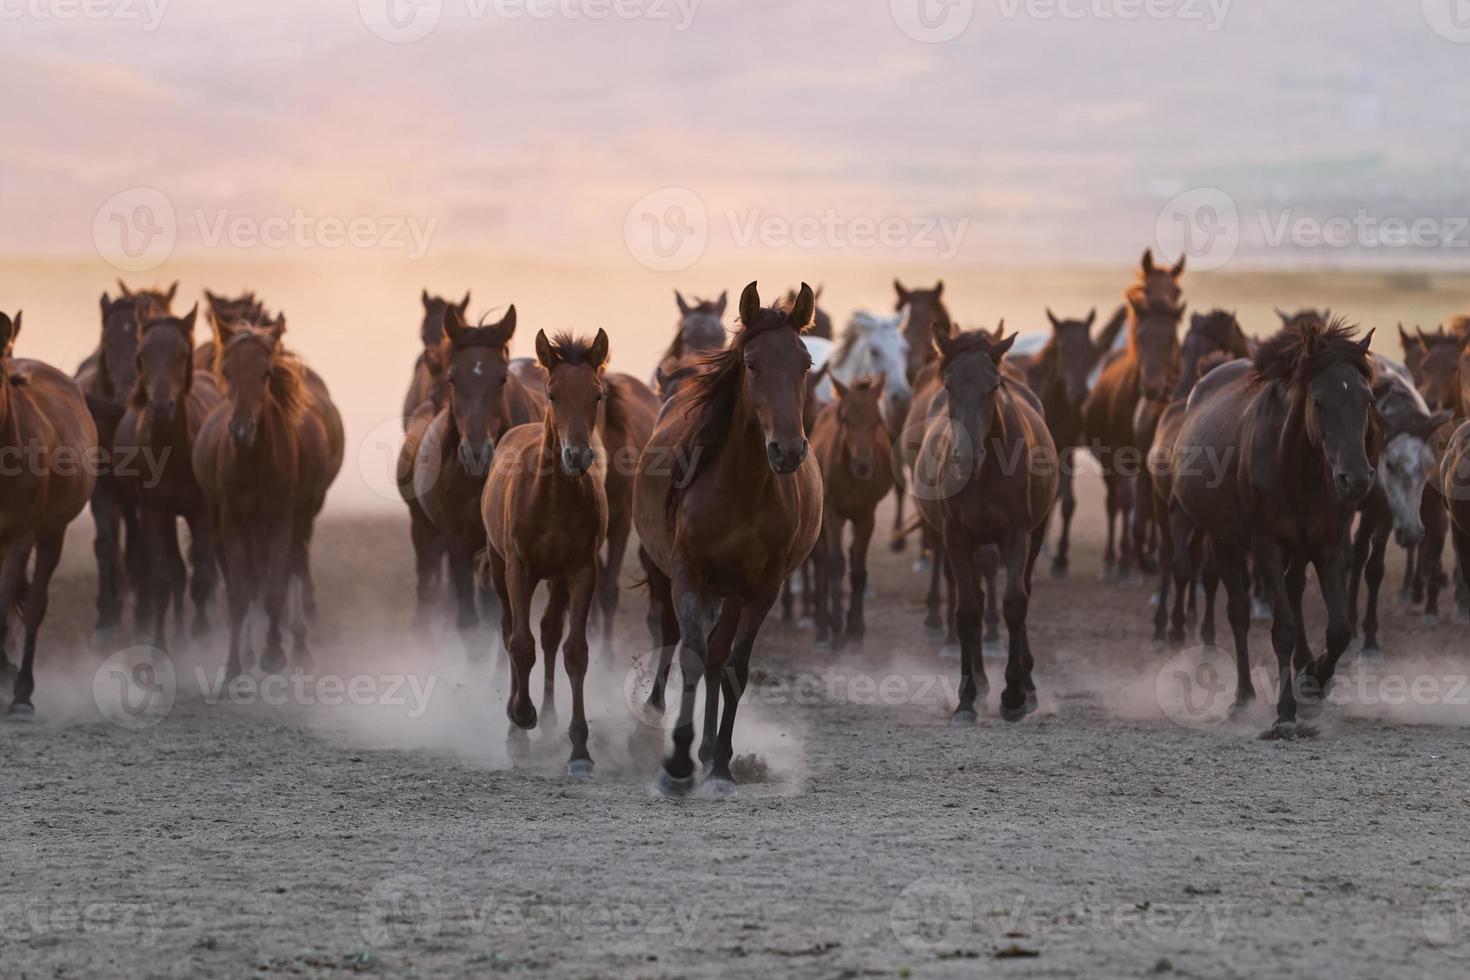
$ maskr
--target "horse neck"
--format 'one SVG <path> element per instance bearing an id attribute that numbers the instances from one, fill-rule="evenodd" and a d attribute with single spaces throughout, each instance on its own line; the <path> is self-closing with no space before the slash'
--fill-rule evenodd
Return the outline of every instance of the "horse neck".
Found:
<path id="1" fill-rule="evenodd" d="M 0 444 L 9 447 L 18 446 L 20 441 L 18 421 L 13 411 L 12 385 L 10 379 L 10 364 L 0 361 Z"/>

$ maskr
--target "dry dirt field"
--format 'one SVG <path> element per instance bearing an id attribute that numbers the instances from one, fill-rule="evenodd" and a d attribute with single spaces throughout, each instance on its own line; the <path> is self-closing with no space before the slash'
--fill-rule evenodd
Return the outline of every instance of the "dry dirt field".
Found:
<path id="1" fill-rule="evenodd" d="M 564 779 L 568 691 L 560 680 L 561 728 L 534 732 L 529 757 L 507 757 L 501 674 L 468 665 L 452 631 L 428 643 L 409 636 L 411 569 L 406 519 L 327 519 L 315 545 L 324 614 L 314 633 L 315 673 L 292 684 L 218 691 L 222 639 L 172 652 L 173 677 L 129 673 L 138 652 L 91 649 L 91 528 L 76 526 L 54 592 L 34 724 L 0 724 L 0 977 L 731 977 L 1463 977 L 1470 968 L 1470 627 L 1447 622 L 1431 629 L 1385 595 L 1384 664 L 1363 670 L 1351 664 L 1313 742 L 1258 742 L 1271 706 L 1242 721 L 1217 723 L 1234 678 L 1210 655 L 1152 653 L 1147 591 L 1099 581 L 1101 532 L 1099 488 L 1084 482 L 1072 578 L 1038 577 L 1031 624 L 1042 710 L 1018 725 L 996 719 L 997 689 L 977 729 L 948 727 L 958 667 L 922 639 L 915 555 L 876 550 L 866 649 L 815 653 L 810 630 L 768 623 L 736 734 L 747 780 L 736 802 L 659 800 L 650 791 L 663 734 L 628 707 L 639 678 L 628 666 L 646 651 L 640 594 L 628 591 L 618 622 L 619 652 L 589 679 L 596 779 L 583 785 Z M 1252 640 L 1266 678 L 1267 636 L 1258 626 Z M 152 702 L 121 683 L 152 677 Z"/>

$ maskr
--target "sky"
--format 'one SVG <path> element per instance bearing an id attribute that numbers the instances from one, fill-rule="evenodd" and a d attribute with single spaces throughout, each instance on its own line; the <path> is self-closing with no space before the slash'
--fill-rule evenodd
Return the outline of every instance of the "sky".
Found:
<path id="1" fill-rule="evenodd" d="M 1470 253 L 1465 187 L 1470 176 L 1469 2 L 1458 0 L 648 0 L 0 0 L 0 139 L 0 255 L 91 256 L 143 273 L 180 254 L 246 256 L 365 250 L 415 263 L 458 252 L 623 261 L 672 272 L 708 256 L 807 251 L 854 261 L 1104 264 L 1136 258 L 1142 244 L 1194 250 L 1202 265 L 1454 265 Z"/>

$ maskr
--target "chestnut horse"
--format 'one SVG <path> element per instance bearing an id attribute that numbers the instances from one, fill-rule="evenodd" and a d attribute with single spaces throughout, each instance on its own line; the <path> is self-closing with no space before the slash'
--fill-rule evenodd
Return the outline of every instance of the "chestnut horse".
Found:
<path id="1" fill-rule="evenodd" d="M 931 337 L 931 325 L 937 322 L 948 330 L 954 327 L 950 315 L 943 302 L 944 283 L 940 279 L 932 289 L 909 290 L 896 278 L 894 284 L 897 295 L 895 312 L 904 314 L 904 334 L 907 342 L 908 378 L 916 393 L 922 383 L 919 375 L 922 368 L 935 358 Z"/>
<path id="2" fill-rule="evenodd" d="M 166 612 L 172 590 L 168 563 L 179 549 L 176 521 L 182 517 L 190 531 L 191 594 L 195 608 L 192 635 L 202 637 L 208 630 L 207 607 L 214 590 L 216 557 L 209 506 L 192 468 L 193 447 L 205 419 L 223 399 L 211 373 L 193 367 L 194 332 L 198 311 L 197 307 L 184 317 L 144 316 L 139 323 L 140 338 L 137 355 L 138 376 L 112 444 L 114 459 L 119 461 L 119 478 L 132 483 L 131 496 L 138 501 L 144 542 L 145 573 L 152 599 L 153 645 L 166 650 Z M 122 470 L 123 461 L 144 460 L 150 463 L 146 471 L 135 464 Z M 183 610 L 181 601 L 175 608 L 176 621 L 182 624 Z"/>
<path id="3" fill-rule="evenodd" d="M 50 581 L 60 560 L 67 526 L 86 506 L 95 485 L 93 462 L 98 449 L 96 428 L 80 388 L 69 376 L 39 361 L 13 358 L 13 346 L 22 319 L 0 313 L 0 458 L 7 461 L 0 469 L 0 678 L 15 671 L 3 650 L 6 618 L 12 608 L 18 608 L 25 628 L 20 668 L 15 672 L 10 717 L 33 717 L 34 667 L 38 633 L 47 611 Z M 28 583 L 27 568 L 34 551 L 35 567 Z"/>
<path id="4" fill-rule="evenodd" d="M 1127 307 L 1121 307 L 1094 339 L 1092 332 L 1097 313 L 1094 308 L 1084 320 L 1061 320 L 1047 308 L 1046 313 L 1053 332 L 1041 350 L 1031 357 L 1009 357 L 1008 362 L 1024 369 L 1028 385 L 1043 403 L 1049 432 L 1059 453 L 1060 477 L 1061 528 L 1052 565 L 1053 577 L 1065 577 L 1069 570 L 1070 531 L 1076 505 L 1073 483 L 1073 454 L 1083 443 L 1083 407 L 1088 395 L 1090 378 L 1097 365 L 1111 350 L 1126 321 Z"/>
<path id="5" fill-rule="evenodd" d="M 540 395 L 522 383 L 510 369 L 509 346 L 518 323 L 514 305 L 498 323 L 469 327 L 452 303 L 443 311 L 447 350 L 444 356 L 448 394 L 442 408 L 430 418 L 421 414 L 408 431 L 398 462 L 398 485 L 410 510 L 418 580 L 418 622 L 426 621 L 439 565 L 446 550 L 458 609 L 457 622 L 468 655 L 478 659 L 482 601 L 492 619 L 496 614 L 494 596 L 476 587 L 474 558 L 485 546 L 485 527 L 481 514 L 481 501 L 496 443 L 511 427 L 541 420 L 544 410 Z"/>
<path id="6" fill-rule="evenodd" d="M 1103 577 L 1130 578 L 1137 569 L 1146 569 L 1146 558 L 1135 546 L 1135 502 L 1141 490 L 1140 479 L 1148 443 L 1139 443 L 1138 409 L 1141 401 L 1164 402 L 1178 381 L 1180 355 L 1179 324 L 1184 312 L 1179 284 L 1187 261 L 1183 256 L 1172 269 L 1155 266 L 1151 250 L 1144 251 L 1139 280 L 1126 294 L 1130 318 L 1127 349 L 1111 354 L 1084 406 L 1084 436 L 1088 448 L 1102 465 L 1105 483 L 1108 525 Z M 1145 518 L 1152 511 L 1139 502 L 1138 509 Z"/>
<path id="7" fill-rule="evenodd" d="M 849 641 L 861 644 L 865 633 L 864 604 L 868 579 L 867 556 L 874 529 L 876 506 L 893 490 L 892 443 L 883 410 L 885 378 L 859 377 L 849 389 L 834 377 L 832 381 L 837 400 L 822 411 L 811 433 L 811 446 L 821 470 L 824 495 L 822 529 L 814 552 L 816 596 L 816 644 L 840 647 Z M 845 625 L 842 618 L 843 532 L 847 524 L 852 524 L 850 600 Z"/>
<path id="8" fill-rule="evenodd" d="M 533 595 L 540 581 L 550 582 L 550 596 L 540 623 L 548 710 L 554 685 L 556 655 L 569 611 L 571 624 L 562 653 L 572 689 L 571 755 L 566 774 L 579 780 L 593 775 L 583 691 L 588 664 L 587 622 L 599 572 L 599 553 L 608 529 L 608 503 L 604 484 L 607 455 L 598 432 L 608 403 L 603 375 L 609 352 L 608 336 L 601 329 L 592 343 L 561 335 L 551 342 L 542 330 L 536 337 L 537 359 L 544 371 L 548 405 L 543 420 L 513 427 L 499 440 L 481 501 L 491 575 L 502 606 L 502 633 L 511 661 L 512 689 L 506 706 L 513 738 L 537 726 L 537 713 L 530 695 L 530 674 L 535 662 L 536 647 L 531 624 Z M 555 714 L 547 710 L 549 725 Z"/>
<path id="9" fill-rule="evenodd" d="M 800 338 L 815 313 L 815 295 L 804 283 L 791 310 L 762 307 L 756 282 L 743 291 L 739 307 L 741 326 L 730 348 L 709 357 L 707 372 L 691 377 L 664 409 L 640 463 L 635 487 L 634 522 L 646 555 L 654 599 L 662 612 L 663 649 L 651 703 L 659 706 L 674 644 L 679 644 L 682 688 L 672 751 L 661 768 L 657 786 L 664 795 L 683 796 L 694 790 L 695 768 L 691 752 L 695 693 L 701 676 L 706 685 L 704 738 L 699 757 L 710 764 L 708 786 L 718 794 L 733 794 L 733 729 L 757 634 L 788 576 L 809 556 L 820 530 L 822 490 L 818 464 L 809 451 L 802 420 L 811 358 Z"/>
<path id="10" fill-rule="evenodd" d="M 958 594 L 956 616 L 961 655 L 961 683 L 952 725 L 971 725 L 977 721 L 976 701 L 988 688 L 983 661 L 981 626 L 986 600 L 980 555 L 987 546 L 998 546 L 1008 572 L 1003 611 L 1010 639 L 1000 715 L 1007 721 L 1017 721 L 1036 708 L 1033 661 L 1026 627 L 1034 566 L 1058 492 L 1057 453 L 1046 425 L 1042 403 L 1026 385 L 1002 371 L 1002 361 L 1017 337 L 1002 338 L 982 330 L 954 333 L 935 323 L 932 333 L 941 384 L 919 454 L 914 477 L 920 511 L 931 525 L 942 528 L 943 543 Z"/>
<path id="11" fill-rule="evenodd" d="M 424 312 L 420 328 L 422 348 L 415 361 L 411 382 L 404 403 L 402 420 L 406 432 L 414 414 L 425 401 L 433 401 L 432 414 L 442 408 L 443 396 L 442 385 L 446 363 L 445 327 L 444 322 L 446 311 L 452 305 L 462 322 L 465 318 L 471 296 L 469 290 L 457 305 L 439 296 L 432 296 L 424 289 L 420 294 Z"/>
<path id="12" fill-rule="evenodd" d="M 1194 314 L 1181 346 L 1181 371 L 1173 396 L 1160 416 L 1149 448 L 1142 489 L 1153 496 L 1153 513 L 1157 514 L 1160 531 L 1160 582 L 1153 645 L 1161 650 L 1166 640 L 1165 625 L 1169 612 L 1169 587 L 1171 580 L 1176 584 L 1171 631 L 1166 638 L 1177 650 L 1185 641 L 1185 603 L 1187 598 L 1193 611 L 1195 574 L 1201 562 L 1202 541 L 1190 533 L 1175 539 L 1172 462 L 1174 442 L 1183 423 L 1188 400 L 1203 372 L 1222 361 L 1249 357 L 1250 343 L 1233 312 L 1216 310 L 1208 314 Z M 1206 643 L 1214 643 L 1214 589 L 1207 586 Z"/>
<path id="13" fill-rule="evenodd" d="M 242 674 L 249 651 L 242 629 L 253 600 L 261 599 L 269 622 L 260 667 L 271 674 L 287 667 L 281 629 L 293 578 L 298 586 L 298 601 L 291 615 L 293 661 L 303 671 L 310 668 L 305 626 L 315 610 L 308 552 L 314 523 L 342 463 L 344 449 L 340 419 L 323 386 L 311 380 L 299 359 L 281 345 L 286 320 L 280 316 L 268 327 L 216 325 L 217 377 L 223 386 L 224 397 L 203 422 L 193 443 L 193 467 L 198 483 L 209 502 L 224 567 L 230 619 L 229 651 L 226 672 L 229 679 Z"/>
<path id="14" fill-rule="evenodd" d="M 1374 485 L 1377 435 L 1374 424 L 1373 369 L 1368 353 L 1371 335 L 1359 342 L 1341 320 L 1328 325 L 1312 320 L 1264 341 L 1252 361 L 1236 361 L 1209 372 L 1195 388 L 1173 449 L 1174 496 L 1183 514 L 1211 538 L 1212 561 L 1228 592 L 1227 610 L 1235 641 L 1237 660 L 1236 708 L 1254 700 L 1248 649 L 1251 584 L 1248 556 L 1254 556 L 1256 574 L 1266 583 L 1272 607 L 1272 640 L 1279 668 L 1277 720 L 1267 737 L 1288 738 L 1311 733 L 1297 726 L 1298 689 L 1309 704 L 1323 695 L 1351 638 L 1345 537 L 1359 503 Z M 1325 654 L 1315 661 L 1300 642 L 1301 600 L 1309 561 L 1316 571 L 1329 616 Z M 1295 681 L 1293 653 L 1300 645 Z"/>

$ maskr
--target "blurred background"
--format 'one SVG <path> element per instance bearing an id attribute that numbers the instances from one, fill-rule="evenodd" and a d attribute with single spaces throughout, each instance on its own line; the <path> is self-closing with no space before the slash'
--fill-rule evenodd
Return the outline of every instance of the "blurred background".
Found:
<path id="1" fill-rule="evenodd" d="M 401 506 L 383 483 L 417 342 L 420 289 L 458 296 L 471 289 L 474 314 L 516 303 L 527 353 L 537 328 L 611 331 L 616 367 L 646 377 L 675 324 L 674 289 L 709 297 L 757 278 L 769 297 L 803 280 L 824 285 L 823 304 L 841 327 L 855 309 L 891 310 L 895 276 L 914 287 L 942 279 L 959 322 L 1041 330 L 1047 305 L 1066 315 L 1116 306 L 1144 247 L 1191 256 L 1185 294 L 1192 308 L 1231 307 L 1256 334 L 1275 328 L 1273 307 L 1328 306 L 1379 330 L 1378 349 L 1397 353 L 1397 323 L 1432 325 L 1470 308 L 1470 101 L 1461 97 L 1470 42 L 1470 4 L 1462 0 L 1233 0 L 259 0 L 0 0 L 0 83 L 8 95 L 0 121 L 0 309 L 27 311 L 20 352 L 71 369 L 96 343 L 99 297 L 120 275 L 135 286 L 181 280 L 185 310 L 207 285 L 219 293 L 251 288 L 287 315 L 291 342 L 328 378 L 347 416 L 354 449 L 331 505 L 342 510 Z"/>

